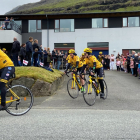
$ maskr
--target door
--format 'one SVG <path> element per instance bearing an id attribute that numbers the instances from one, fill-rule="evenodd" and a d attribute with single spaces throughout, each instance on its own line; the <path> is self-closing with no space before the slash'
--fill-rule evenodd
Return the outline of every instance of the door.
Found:
<path id="1" fill-rule="evenodd" d="M 109 51 L 108 53 L 108 50 L 93 50 L 92 53 L 92 55 L 96 55 L 94 56 L 98 57 L 100 51 L 103 52 L 103 55 L 108 55 Z"/>

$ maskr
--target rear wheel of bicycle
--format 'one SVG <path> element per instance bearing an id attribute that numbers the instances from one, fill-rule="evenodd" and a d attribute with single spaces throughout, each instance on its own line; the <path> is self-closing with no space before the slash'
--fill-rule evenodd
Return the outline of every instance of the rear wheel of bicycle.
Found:
<path id="1" fill-rule="evenodd" d="M 75 81 L 75 87 L 73 87 L 72 82 L 73 81 L 74 82 L 73 78 L 72 78 L 68 81 L 67 85 L 67 89 L 68 93 L 69 94 L 71 98 L 76 99 L 78 97 L 79 93 L 79 89 L 77 84 L 76 83 Z"/>
<path id="2" fill-rule="evenodd" d="M 7 101 L 18 99 L 10 92 L 13 91 L 19 98 L 19 100 L 17 100 L 8 104 L 7 105 L 7 109 L 6 111 L 10 114 L 16 116 L 24 115 L 25 114 L 32 108 L 34 100 L 32 92 L 26 87 L 21 85 L 17 85 L 13 86 L 11 88 L 7 89 L 6 98 Z"/>
<path id="3" fill-rule="evenodd" d="M 107 85 L 105 81 L 106 80 L 103 80 L 104 88 L 104 95 L 105 93 L 104 99 L 107 99 L 108 94 L 108 90 Z"/>
<path id="4" fill-rule="evenodd" d="M 85 84 L 85 85 L 87 88 L 87 92 L 83 94 L 84 101 L 90 106 L 94 105 L 96 100 L 96 90 L 94 86 L 92 86 L 92 92 L 90 93 L 88 93 L 88 83 Z"/>

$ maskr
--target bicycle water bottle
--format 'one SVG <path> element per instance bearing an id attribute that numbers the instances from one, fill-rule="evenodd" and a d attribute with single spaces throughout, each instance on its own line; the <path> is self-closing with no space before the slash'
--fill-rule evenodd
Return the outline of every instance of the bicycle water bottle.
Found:
<path id="1" fill-rule="evenodd" d="M 95 81 L 92 81 L 93 84 L 96 88 L 97 86 L 97 85 Z"/>
<path id="2" fill-rule="evenodd" d="M 78 83 L 80 83 L 80 79 L 79 78 L 77 79 Z"/>

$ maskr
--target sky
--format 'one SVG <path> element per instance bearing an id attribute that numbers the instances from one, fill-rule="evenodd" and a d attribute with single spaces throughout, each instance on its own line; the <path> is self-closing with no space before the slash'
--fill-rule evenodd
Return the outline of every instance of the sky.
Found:
<path id="1" fill-rule="evenodd" d="M 39 0 L 0 0 L 0 4 L 1 2 L 0 7 L 0 15 L 3 15 L 7 12 L 20 5 L 27 4 L 27 3 L 31 3 L 41 1 Z"/>

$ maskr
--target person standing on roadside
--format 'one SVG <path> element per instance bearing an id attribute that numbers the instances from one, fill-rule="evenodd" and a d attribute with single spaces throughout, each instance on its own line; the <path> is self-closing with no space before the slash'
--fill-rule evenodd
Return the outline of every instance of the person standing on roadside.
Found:
<path id="1" fill-rule="evenodd" d="M 33 45 L 33 50 L 34 52 L 37 47 L 38 51 L 40 51 L 40 48 L 38 44 L 38 40 L 36 39 L 35 38 Z"/>
<path id="2" fill-rule="evenodd" d="M 127 73 L 129 73 L 131 71 L 130 66 L 130 61 L 129 52 L 127 55 Z"/>
<path id="3" fill-rule="evenodd" d="M 13 60 L 12 58 L 14 65 L 14 66 L 18 66 L 18 54 L 20 50 L 20 44 L 16 37 L 14 37 L 14 39 L 12 40 L 14 40 L 11 52 L 12 52 Z"/>
<path id="4" fill-rule="evenodd" d="M 57 59 L 57 54 L 55 48 L 52 52 L 53 63 L 53 67 L 55 70 Z"/>
<path id="5" fill-rule="evenodd" d="M 111 54 L 110 61 L 110 71 L 111 69 L 114 70 L 114 64 L 115 58 L 113 54 Z"/>
<path id="6" fill-rule="evenodd" d="M 21 66 L 23 66 L 23 60 L 25 59 L 26 55 L 26 48 L 25 50 L 26 44 L 25 43 L 21 45 L 20 53 L 19 54 L 20 58 Z"/>
<path id="7" fill-rule="evenodd" d="M 134 66 L 135 76 L 136 78 L 138 76 L 138 72 L 137 71 L 139 62 L 138 57 L 138 56 L 139 55 L 135 54 L 134 62 Z"/>
<path id="8" fill-rule="evenodd" d="M 50 48 L 47 48 L 47 65 L 45 66 L 49 67 L 51 61 L 51 57 Z"/>
<path id="9" fill-rule="evenodd" d="M 31 60 L 33 49 L 32 45 L 33 39 L 33 37 L 29 37 L 29 41 L 27 42 L 26 43 L 26 59 L 29 63 L 30 66 L 31 64 Z"/>
<path id="10" fill-rule="evenodd" d="M 62 54 L 61 54 L 59 50 L 58 49 L 57 60 L 57 69 L 59 70 L 61 63 Z"/>

